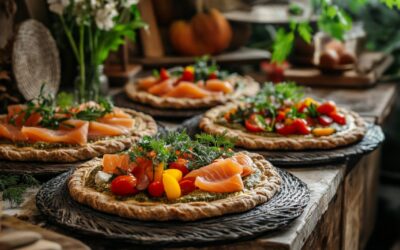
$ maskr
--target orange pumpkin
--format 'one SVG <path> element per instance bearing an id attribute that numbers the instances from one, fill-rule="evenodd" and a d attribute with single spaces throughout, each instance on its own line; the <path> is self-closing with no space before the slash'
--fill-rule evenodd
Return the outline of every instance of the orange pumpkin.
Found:
<path id="1" fill-rule="evenodd" d="M 191 56 L 198 56 L 206 54 L 216 54 L 221 52 L 229 46 L 232 38 L 232 30 L 230 24 L 222 14 L 217 9 L 210 9 L 207 13 L 203 12 L 197 14 L 188 22 L 181 20 L 175 21 L 170 28 L 170 37 L 171 43 L 174 49 L 181 54 Z"/>

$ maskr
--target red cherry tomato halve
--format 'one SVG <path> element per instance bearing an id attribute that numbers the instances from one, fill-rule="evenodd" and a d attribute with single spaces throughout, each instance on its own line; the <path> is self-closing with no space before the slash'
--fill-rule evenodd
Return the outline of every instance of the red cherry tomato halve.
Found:
<path id="1" fill-rule="evenodd" d="M 189 171 L 187 167 L 186 166 L 186 160 L 182 159 L 183 160 L 178 159 L 177 161 L 170 163 L 169 164 L 169 169 L 177 169 L 181 171 L 182 172 L 182 176 L 184 176 L 189 173 Z"/>
<path id="2" fill-rule="evenodd" d="M 305 135 L 310 134 L 311 130 L 311 129 L 307 124 L 307 122 L 303 119 L 298 118 L 294 120 L 292 124 L 295 128 L 295 129 L 298 134 Z"/>
<path id="3" fill-rule="evenodd" d="M 216 72 L 213 72 L 209 74 L 208 79 L 211 79 L 209 80 L 214 79 L 218 79 L 218 76 Z"/>
<path id="4" fill-rule="evenodd" d="M 187 81 L 194 82 L 195 78 L 195 77 L 192 71 L 186 70 L 184 70 L 180 79 L 180 80 L 185 81 Z"/>
<path id="5" fill-rule="evenodd" d="M 276 132 L 279 134 L 283 135 L 287 135 L 294 134 L 296 131 L 295 127 L 291 124 L 290 125 L 286 125 L 282 123 L 276 123 L 275 128 L 276 128 Z"/>
<path id="6" fill-rule="evenodd" d="M 324 115 L 318 117 L 318 121 L 321 125 L 326 126 L 330 125 L 331 123 L 332 125 L 333 119 L 331 117 Z"/>
<path id="7" fill-rule="evenodd" d="M 163 183 L 159 181 L 153 181 L 148 187 L 148 191 L 151 196 L 156 197 L 162 197 L 165 191 L 164 188 Z"/>
<path id="8" fill-rule="evenodd" d="M 111 183 L 111 192 L 116 195 L 124 196 L 131 195 L 138 193 L 138 191 L 136 188 L 137 181 L 135 177 L 131 175 L 123 175 L 116 177 Z"/>
<path id="9" fill-rule="evenodd" d="M 329 114 L 336 111 L 336 106 L 334 102 L 330 101 L 323 103 L 317 107 L 317 112 L 319 112 L 319 113 L 328 115 Z"/>
<path id="10" fill-rule="evenodd" d="M 336 112 L 333 112 L 328 115 L 333 119 L 333 121 L 339 124 L 340 125 L 344 125 L 346 124 L 346 120 L 345 116 Z"/>
<path id="11" fill-rule="evenodd" d="M 182 194 L 184 195 L 188 194 L 192 192 L 196 189 L 195 185 L 195 181 L 192 179 L 184 179 L 179 182 L 179 183 L 181 190 Z"/>
<path id="12" fill-rule="evenodd" d="M 245 120 L 245 126 L 248 131 L 253 132 L 260 132 L 264 131 L 264 130 L 261 125 L 257 122 L 257 114 L 252 114 L 249 118 Z"/>
<path id="13" fill-rule="evenodd" d="M 163 67 L 160 71 L 160 79 L 162 80 L 166 80 L 170 78 L 169 72 L 164 68 Z"/>

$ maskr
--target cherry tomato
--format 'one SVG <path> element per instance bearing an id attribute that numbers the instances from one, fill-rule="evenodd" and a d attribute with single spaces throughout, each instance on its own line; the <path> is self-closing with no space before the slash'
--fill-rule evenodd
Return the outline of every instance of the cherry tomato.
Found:
<path id="1" fill-rule="evenodd" d="M 317 107 L 317 112 L 319 112 L 319 113 L 328 115 L 329 114 L 336 111 L 336 106 L 334 102 L 330 101 L 326 102 L 325 102 L 321 104 L 321 105 Z"/>
<path id="2" fill-rule="evenodd" d="M 264 131 L 263 127 L 257 119 L 257 114 L 252 114 L 249 118 L 245 120 L 245 126 L 248 131 L 253 132 L 260 132 Z"/>
<path id="3" fill-rule="evenodd" d="M 307 105 L 304 103 L 302 103 L 298 109 L 298 112 L 303 113 L 305 113 L 303 112 L 307 109 Z"/>
<path id="4" fill-rule="evenodd" d="M 283 121 L 283 119 L 284 121 L 286 116 L 285 112 L 281 111 L 279 111 L 276 117 L 276 121 L 279 122 Z"/>
<path id="5" fill-rule="evenodd" d="M 308 125 L 311 126 L 315 126 L 316 122 L 314 118 L 310 117 L 307 117 L 306 120 Z"/>
<path id="6" fill-rule="evenodd" d="M 151 196 L 156 197 L 162 197 L 165 191 L 162 182 L 158 181 L 153 181 L 148 187 L 148 191 Z"/>
<path id="7" fill-rule="evenodd" d="M 187 167 L 187 160 L 182 158 L 179 158 L 174 162 L 169 163 L 169 169 L 177 169 L 181 171 L 183 176 L 190 172 L 189 171 Z"/>
<path id="8" fill-rule="evenodd" d="M 195 185 L 195 181 L 191 179 L 184 179 L 179 182 L 179 184 L 181 189 L 182 195 L 184 195 L 188 194 L 192 192 L 196 189 Z"/>
<path id="9" fill-rule="evenodd" d="M 333 119 L 331 117 L 324 115 L 322 115 L 318 117 L 318 121 L 321 125 L 326 126 L 330 125 L 331 123 L 332 125 Z"/>
<path id="10" fill-rule="evenodd" d="M 184 81 L 188 81 L 193 82 L 195 79 L 194 73 L 192 71 L 188 70 L 184 70 L 182 75 L 180 79 L 180 80 Z"/>
<path id="11" fill-rule="evenodd" d="M 333 121 L 341 125 L 345 125 L 346 124 L 346 120 L 345 116 L 336 112 L 333 112 L 328 115 L 333 119 Z"/>
<path id="12" fill-rule="evenodd" d="M 218 79 L 218 77 L 217 72 L 213 72 L 209 74 L 208 79 L 211 79 L 209 80 L 214 79 Z"/>
<path id="13" fill-rule="evenodd" d="M 122 196 L 132 195 L 138 193 L 138 191 L 136 188 L 137 181 L 135 177 L 131 175 L 123 175 L 116 177 L 111 183 L 111 192 L 114 194 Z"/>
<path id="14" fill-rule="evenodd" d="M 149 176 L 146 173 L 146 168 L 148 167 L 141 166 L 137 166 L 132 170 L 132 174 L 136 177 L 137 183 L 137 184 L 136 188 L 139 190 L 145 190 L 148 186 L 150 182 Z"/>
<path id="15" fill-rule="evenodd" d="M 286 125 L 282 123 L 276 123 L 275 128 L 276 128 L 276 132 L 282 135 L 286 135 L 295 134 L 296 130 L 295 126 L 292 125 L 294 124 Z"/>
<path id="16" fill-rule="evenodd" d="M 164 68 L 163 67 L 160 71 L 160 79 L 162 80 L 166 80 L 170 78 L 169 72 Z"/>
<path id="17" fill-rule="evenodd" d="M 297 133 L 302 135 L 306 135 L 311 133 L 311 129 L 308 125 L 307 127 L 307 123 L 304 119 L 298 118 L 294 120 L 292 124 L 294 126 Z"/>

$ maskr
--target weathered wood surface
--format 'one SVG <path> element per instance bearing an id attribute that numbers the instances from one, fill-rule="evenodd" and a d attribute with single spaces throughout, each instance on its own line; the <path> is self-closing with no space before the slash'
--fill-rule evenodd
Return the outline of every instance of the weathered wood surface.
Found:
<path id="1" fill-rule="evenodd" d="M 340 73 L 329 73 L 323 72 L 319 69 L 314 67 L 312 68 L 290 68 L 285 71 L 285 78 L 290 81 L 292 81 L 309 86 L 322 87 L 331 87 L 354 88 L 367 88 L 375 85 L 377 81 L 393 62 L 393 58 L 394 57 L 375 52 L 365 52 L 360 55 L 358 68 L 370 68 L 365 72 L 358 72 L 361 70 L 354 69 Z"/>
<path id="2" fill-rule="evenodd" d="M 7 216 L 3 215 L 4 216 L 0 216 L 0 230 L 10 231 L 27 230 L 36 232 L 42 235 L 43 239 L 51 241 L 56 242 L 61 245 L 63 250 L 89 250 L 90 248 L 81 242 L 75 239 L 57 233 L 23 221 L 11 216 Z"/>

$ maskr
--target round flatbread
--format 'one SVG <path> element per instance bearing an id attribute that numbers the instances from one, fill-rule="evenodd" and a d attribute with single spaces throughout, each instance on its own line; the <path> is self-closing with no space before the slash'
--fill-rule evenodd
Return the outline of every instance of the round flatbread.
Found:
<path id="1" fill-rule="evenodd" d="M 283 150 L 294 150 L 317 149 L 329 149 L 348 145 L 356 142 L 362 139 L 366 130 L 364 121 L 357 113 L 341 108 L 337 109 L 344 115 L 345 115 L 348 122 L 345 129 L 328 136 L 322 136 L 318 137 L 311 134 L 309 135 L 297 135 L 283 136 L 276 133 L 267 133 L 268 135 L 261 133 L 255 133 L 247 132 L 244 127 L 235 128 L 227 126 L 220 122 L 221 117 L 227 112 L 237 107 L 241 103 L 231 103 L 226 105 L 216 107 L 206 112 L 202 118 L 199 125 L 202 130 L 213 135 L 220 135 L 224 134 L 227 137 L 234 140 L 236 145 L 249 149 Z"/>
<path id="2" fill-rule="evenodd" d="M 217 95 L 199 99 L 185 98 L 163 97 L 154 95 L 142 90 L 138 89 L 138 86 L 136 82 L 132 82 L 128 83 L 125 87 L 125 91 L 128 97 L 133 100 L 140 103 L 147 104 L 154 107 L 163 108 L 188 109 L 199 108 L 212 107 L 217 105 L 226 103 L 233 100 L 246 96 L 252 96 L 256 94 L 259 90 L 259 84 L 250 77 L 234 76 L 230 76 L 227 80 L 231 82 L 237 82 L 238 86 L 233 93 L 225 95 Z"/>
<path id="3" fill-rule="evenodd" d="M 15 161 L 28 161 L 51 162 L 73 162 L 85 160 L 100 156 L 104 154 L 115 153 L 127 149 L 135 142 L 145 135 L 155 135 L 157 132 L 157 125 L 153 118 L 144 114 L 133 110 L 120 108 L 125 112 L 131 115 L 135 120 L 135 126 L 131 131 L 130 135 L 112 137 L 108 137 L 89 142 L 84 145 L 62 145 L 59 147 L 50 147 L 46 148 L 34 146 L 36 144 L 28 145 L 24 145 L 20 146 L 12 143 L 4 143 L 0 144 L 0 159 Z"/>
<path id="4" fill-rule="evenodd" d="M 205 196 L 196 197 L 195 201 L 189 200 L 184 196 L 174 201 L 145 200 L 133 199 L 121 199 L 108 192 L 101 192 L 90 186 L 92 172 L 101 165 L 101 159 L 95 159 L 84 164 L 76 169 L 71 176 L 68 185 L 70 194 L 74 200 L 100 211 L 132 219 L 158 221 L 176 220 L 191 221 L 233 213 L 243 212 L 251 209 L 258 205 L 266 202 L 274 196 L 276 192 L 280 189 L 281 179 L 279 175 L 272 165 L 260 155 L 243 152 L 251 157 L 254 163 L 255 172 L 246 178 L 252 177 L 250 187 L 246 183 L 246 179 L 244 179 L 245 189 L 240 192 L 226 194 L 222 196 L 215 193 L 209 193 Z"/>

